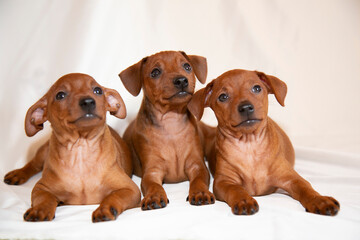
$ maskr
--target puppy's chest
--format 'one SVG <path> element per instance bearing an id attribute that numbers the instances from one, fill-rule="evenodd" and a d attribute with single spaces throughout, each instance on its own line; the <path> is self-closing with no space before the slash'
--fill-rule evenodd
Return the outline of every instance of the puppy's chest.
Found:
<path id="1" fill-rule="evenodd" d="M 61 156 L 58 168 L 58 177 L 60 178 L 59 191 L 63 193 L 65 202 L 72 204 L 85 204 L 98 203 L 102 198 L 101 184 L 106 167 L 99 158 L 100 158 L 97 152 L 86 147 L 79 147 L 70 152 Z"/>
<path id="2" fill-rule="evenodd" d="M 170 155 L 179 159 L 185 158 L 190 151 L 191 153 L 191 149 L 195 148 L 195 144 L 197 140 L 196 135 L 195 128 L 190 124 L 168 123 L 163 125 L 159 131 L 155 131 L 156 137 L 152 138 L 158 142 L 152 142 L 160 149 L 161 153 L 165 158 L 170 157 Z"/>
<path id="3" fill-rule="evenodd" d="M 67 174 L 76 175 L 80 178 L 84 179 L 88 176 L 92 174 L 99 174 L 101 166 L 98 161 L 100 157 L 98 152 L 90 147 L 84 147 L 80 146 L 75 149 L 71 151 L 64 155 L 60 162 L 64 165 L 64 168 L 67 172 Z"/>
<path id="4" fill-rule="evenodd" d="M 248 191 L 250 195 L 261 195 L 266 194 L 270 191 L 272 191 L 270 182 L 269 173 L 270 165 L 269 167 L 267 163 L 268 153 L 264 150 L 263 143 L 254 141 L 244 142 L 238 141 L 240 142 L 225 142 L 224 145 L 228 145 L 226 147 L 227 151 L 223 152 L 224 156 L 235 172 L 240 177 L 244 187 Z"/>
<path id="5" fill-rule="evenodd" d="M 185 165 L 188 160 L 199 151 L 198 146 L 199 146 L 198 139 L 195 129 L 189 123 L 189 126 L 179 126 L 174 125 L 163 128 L 159 135 L 157 139 L 161 139 L 161 144 L 156 146 L 159 150 L 160 158 L 164 161 L 165 167 L 167 173 L 164 180 L 167 182 L 176 182 L 183 181 L 187 180 L 187 176 L 185 172 Z"/>

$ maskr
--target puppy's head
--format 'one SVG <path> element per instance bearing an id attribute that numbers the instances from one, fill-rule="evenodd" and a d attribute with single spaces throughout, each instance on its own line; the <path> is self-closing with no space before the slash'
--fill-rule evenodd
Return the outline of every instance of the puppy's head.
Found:
<path id="1" fill-rule="evenodd" d="M 274 76 L 267 75 L 261 72 L 241 70 L 232 70 L 223 74 L 211 82 L 204 88 L 195 93 L 187 108 L 200 120 L 203 114 L 204 107 L 211 107 L 217 118 L 219 126 L 226 128 L 232 132 L 251 133 L 255 131 L 267 119 L 268 107 L 268 94 L 274 94 L 278 102 L 283 106 L 287 90 L 286 84 Z"/>
<path id="2" fill-rule="evenodd" d="M 76 73 L 63 76 L 59 79 L 40 100 L 30 107 L 26 115 L 25 122 L 25 131 L 28 136 L 33 136 L 39 131 L 43 129 L 43 125 L 48 119 L 51 124 L 53 129 L 57 131 L 77 131 L 81 132 L 88 131 L 105 124 L 106 116 L 107 111 L 119 118 L 125 118 L 126 114 L 126 109 L 123 100 L 117 91 L 100 86 L 92 77 L 84 74 Z"/>
<path id="3" fill-rule="evenodd" d="M 196 79 L 195 75 L 201 83 L 206 83 L 207 67 L 206 58 L 199 56 L 191 55 L 187 55 L 183 52 L 173 51 L 164 51 L 145 58 L 121 72 L 119 76 L 125 87 L 132 95 L 137 96 L 142 88 L 145 96 L 153 105 L 164 106 L 184 104 L 187 104 L 194 92 Z"/>

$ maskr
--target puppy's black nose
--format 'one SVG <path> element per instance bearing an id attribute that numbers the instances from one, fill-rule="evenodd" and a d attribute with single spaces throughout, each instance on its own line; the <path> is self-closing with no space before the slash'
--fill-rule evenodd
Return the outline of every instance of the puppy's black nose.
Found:
<path id="1" fill-rule="evenodd" d="M 80 108 L 81 107 L 84 111 L 89 112 L 90 112 L 95 109 L 96 105 L 96 103 L 94 99 L 92 98 L 84 98 L 79 101 Z"/>
<path id="2" fill-rule="evenodd" d="M 188 86 L 188 79 L 185 77 L 178 77 L 174 79 L 173 82 L 176 88 L 181 89 L 183 89 Z"/>
<path id="3" fill-rule="evenodd" d="M 243 103 L 245 104 L 242 104 L 238 106 L 238 110 L 240 114 L 240 115 L 247 116 L 251 115 L 254 111 L 254 106 L 252 104 L 248 103 Z"/>

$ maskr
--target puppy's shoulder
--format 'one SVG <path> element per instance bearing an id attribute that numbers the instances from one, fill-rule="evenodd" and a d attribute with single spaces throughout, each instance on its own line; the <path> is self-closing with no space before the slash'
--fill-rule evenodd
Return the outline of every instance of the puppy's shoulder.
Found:
<path id="1" fill-rule="evenodd" d="M 294 149 L 289 137 L 288 136 L 282 128 L 273 120 L 269 117 L 268 119 L 269 129 L 272 129 L 273 135 L 277 137 L 279 146 L 282 150 L 284 154 L 286 159 L 292 164 L 294 164 L 295 154 Z"/>

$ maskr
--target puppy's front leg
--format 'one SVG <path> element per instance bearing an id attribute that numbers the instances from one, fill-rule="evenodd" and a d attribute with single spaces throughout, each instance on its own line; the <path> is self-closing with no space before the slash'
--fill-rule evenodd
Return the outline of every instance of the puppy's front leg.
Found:
<path id="1" fill-rule="evenodd" d="M 98 208 L 93 212 L 92 217 L 92 221 L 95 222 L 115 220 L 119 214 L 121 214 L 124 210 L 132 208 L 137 207 L 140 201 L 140 193 L 138 189 L 122 188 L 124 189 L 115 190 L 110 194 L 103 200 Z"/>
<path id="2" fill-rule="evenodd" d="M 163 208 L 169 203 L 166 193 L 162 186 L 164 175 L 164 170 L 157 168 L 150 168 L 142 171 L 144 172 L 141 183 L 141 187 L 144 197 L 144 198 L 141 202 L 141 206 L 142 210 L 149 210 Z"/>
<path id="3" fill-rule="evenodd" d="M 55 215 L 55 211 L 59 201 L 53 194 L 47 191 L 45 186 L 42 183 L 38 182 L 35 186 L 32 192 L 32 207 L 25 212 L 24 216 L 24 220 L 27 221 L 50 221 L 54 219 Z"/>
<path id="4" fill-rule="evenodd" d="M 333 216 L 337 214 L 340 209 L 340 205 L 337 200 L 331 197 L 321 195 L 312 188 L 311 184 L 300 176 L 295 170 L 291 169 L 287 169 L 286 171 L 282 171 L 284 174 L 278 180 L 279 182 L 277 186 L 285 190 L 295 199 L 299 201 L 303 205 L 307 212 L 325 215 Z"/>
<path id="5" fill-rule="evenodd" d="M 190 182 L 189 195 L 187 199 L 191 205 L 203 205 L 212 204 L 215 202 L 215 198 L 213 194 L 209 190 L 209 180 L 210 178 L 209 173 L 204 163 L 200 160 L 197 161 L 191 158 L 191 163 L 185 165 L 185 171 L 187 175 Z"/>
<path id="6" fill-rule="evenodd" d="M 43 169 L 44 162 L 47 157 L 49 148 L 49 141 L 43 145 L 39 148 L 36 154 L 33 159 L 22 168 L 14 170 L 6 174 L 4 178 L 4 182 L 10 185 L 17 185 L 25 183 L 28 179 L 39 172 Z"/>
<path id="7" fill-rule="evenodd" d="M 256 200 L 252 197 L 248 193 L 241 184 L 241 182 L 236 182 L 222 174 L 216 173 L 214 181 L 214 192 L 217 199 L 221 201 L 225 201 L 231 208 L 233 213 L 236 215 L 251 215 L 259 211 L 259 206 Z"/>

